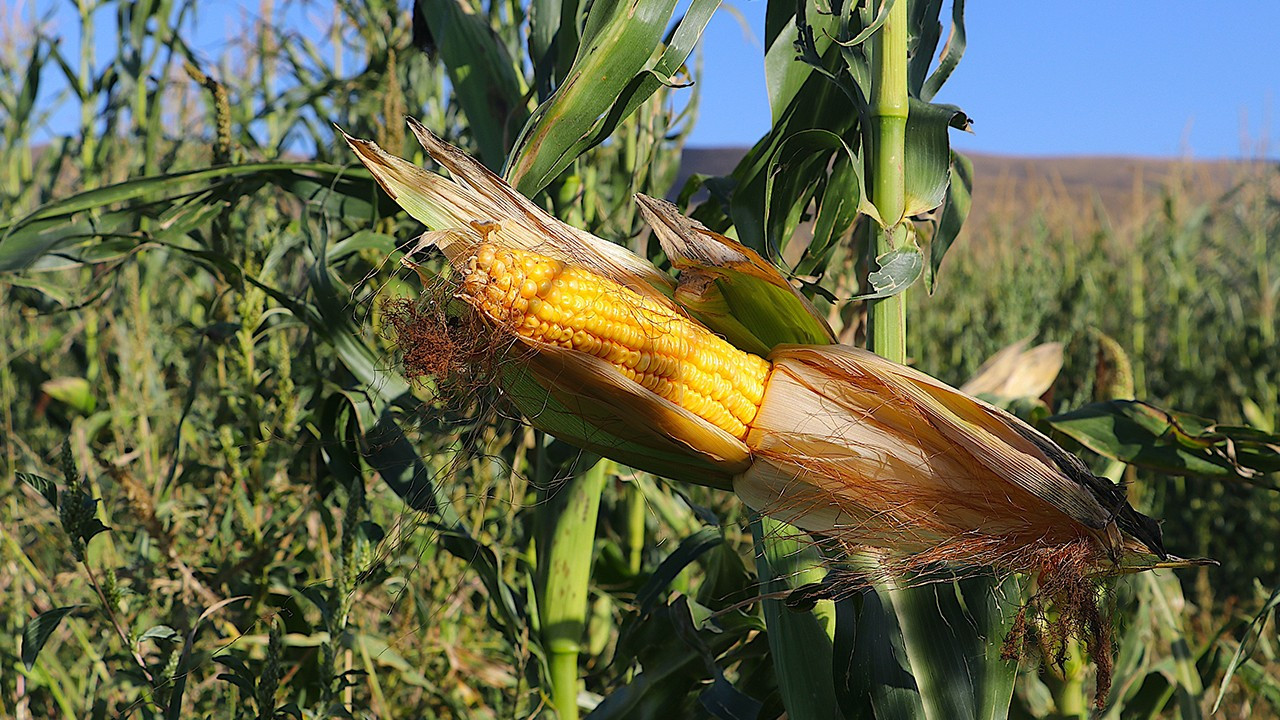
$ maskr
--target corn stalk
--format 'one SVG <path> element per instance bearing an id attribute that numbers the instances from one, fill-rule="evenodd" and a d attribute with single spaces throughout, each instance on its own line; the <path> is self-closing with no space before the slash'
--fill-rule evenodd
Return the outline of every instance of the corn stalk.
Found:
<path id="1" fill-rule="evenodd" d="M 871 200 L 882 220 L 882 228 L 876 229 L 875 256 L 881 257 L 904 246 L 907 240 L 908 224 L 904 217 L 906 200 L 906 133 L 909 108 L 907 89 L 907 2 L 891 2 L 883 24 L 872 40 L 871 54 L 873 75 L 871 93 L 872 144 L 869 170 L 872 180 Z M 871 301 L 869 349 L 894 362 L 906 363 L 906 323 L 905 292 Z"/>
<path id="2" fill-rule="evenodd" d="M 560 720 L 573 720 L 578 717 L 579 657 L 587 620 L 587 603 L 600 499 L 613 464 L 604 459 L 561 482 L 556 482 L 544 446 L 539 446 L 538 479 L 552 484 L 542 498 L 538 519 L 543 526 L 538 547 L 538 604 L 541 634 L 549 668 L 552 701 Z"/>

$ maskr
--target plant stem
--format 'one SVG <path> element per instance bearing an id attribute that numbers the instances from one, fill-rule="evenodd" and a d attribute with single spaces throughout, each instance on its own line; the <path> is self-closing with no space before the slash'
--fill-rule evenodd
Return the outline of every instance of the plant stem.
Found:
<path id="1" fill-rule="evenodd" d="M 882 27 L 872 40 L 872 68 L 871 115 L 873 123 L 872 174 L 872 200 L 885 226 L 877 235 L 874 255 L 879 256 L 903 246 L 907 239 L 907 227 L 903 219 L 905 208 L 905 138 L 908 113 L 907 78 L 907 2 L 894 2 Z M 874 301 L 870 309 L 870 342 L 872 351 L 896 362 L 904 362 L 906 358 L 906 327 L 905 296 L 900 294 Z"/>
<path id="2" fill-rule="evenodd" d="M 561 720 L 576 720 L 578 716 L 578 660 L 586 625 L 588 592 L 599 503 L 612 463 L 602 460 L 590 469 L 555 487 L 546 499 L 541 514 L 545 524 L 542 536 L 545 540 L 537 554 L 539 589 L 538 604 L 544 648 L 548 654 L 552 701 Z M 544 480 L 550 480 L 545 472 L 540 472 Z"/>
<path id="3" fill-rule="evenodd" d="M 643 553 L 646 534 L 646 525 L 648 508 L 646 497 L 637 483 L 631 482 L 626 485 L 628 545 L 628 568 L 632 575 L 638 575 L 643 568 Z"/>
<path id="4" fill-rule="evenodd" d="M 96 152 L 97 135 L 94 131 L 97 114 L 91 98 L 92 79 L 90 74 L 95 64 L 93 39 L 94 33 L 92 13 L 94 9 L 88 0 L 76 0 L 80 24 L 80 44 L 78 86 L 81 116 L 81 140 L 80 157 L 82 178 L 87 189 L 92 188 L 97 182 L 97 175 L 94 171 L 94 156 Z"/>
<path id="5" fill-rule="evenodd" d="M 1051 681 L 1049 685 L 1057 716 L 1064 718 L 1087 718 L 1089 714 L 1086 691 L 1084 685 L 1084 666 L 1080 647 L 1073 641 L 1070 652 L 1069 667 L 1065 677 L 1059 681 Z"/>

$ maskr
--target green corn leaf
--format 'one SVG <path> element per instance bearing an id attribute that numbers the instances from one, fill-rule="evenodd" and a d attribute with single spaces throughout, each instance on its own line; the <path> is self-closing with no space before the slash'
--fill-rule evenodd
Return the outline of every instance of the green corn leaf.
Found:
<path id="1" fill-rule="evenodd" d="M 909 217 L 928 212 L 940 206 L 946 198 L 952 160 L 948 134 L 951 128 L 966 130 L 970 123 L 969 118 L 955 106 L 930 104 L 911 98 L 906 133 L 905 185 L 906 191 L 905 216 Z"/>
<path id="2" fill-rule="evenodd" d="M 5 135 L 14 141 L 26 135 L 27 129 L 35 118 L 33 116 L 38 95 L 42 73 L 47 55 L 44 51 L 47 44 L 44 40 L 39 39 L 31 45 L 30 56 L 23 76 L 23 80 L 12 105 L 7 108 L 11 114 L 5 129 Z"/>
<path id="3" fill-rule="evenodd" d="M 468 0 L 444 0 L 414 3 L 417 10 L 423 14 L 432 34 L 477 147 L 481 161 L 492 170 L 500 169 L 518 128 L 524 125 L 529 113 L 522 100 L 521 80 L 517 73 L 518 67 L 505 45 L 490 26 L 487 16 Z M 397 118 L 387 118 L 388 122 L 397 122 Z"/>
<path id="4" fill-rule="evenodd" d="M 936 288 L 939 269 L 946 253 L 957 239 L 968 216 L 972 203 L 973 171 L 972 162 L 962 154 L 952 152 L 951 178 L 946 191 L 946 196 L 936 228 L 929 243 L 929 262 L 926 274 L 926 287 L 931 294 Z"/>
<path id="5" fill-rule="evenodd" d="M 939 719 L 957 717 L 996 720 L 1007 719 L 1018 663 L 1001 659 L 1002 644 L 1021 605 L 1021 592 L 1016 578 L 1011 577 L 999 583 L 988 577 L 978 577 L 951 584 L 940 584 L 894 592 L 893 602 L 899 625 L 902 629 L 913 675 L 920 689 L 926 717 Z"/>
<path id="6" fill-rule="evenodd" d="M 1000 659 L 1002 643 L 1022 602 L 1018 584 L 1012 577 L 999 584 L 988 578 L 972 578 L 957 583 L 869 592 L 863 596 L 860 610 L 851 605 L 837 609 L 842 615 L 837 636 L 837 672 L 842 710 L 850 717 L 866 717 L 868 702 L 876 718 L 891 718 L 941 720 L 958 717 L 1000 720 L 1007 718 L 1018 664 Z"/>
<path id="7" fill-rule="evenodd" d="M 576 57 L 567 77 L 551 98 L 537 108 L 522 132 L 508 161 L 503 176 L 525 196 L 532 197 L 548 185 L 584 151 L 598 134 L 600 119 L 606 117 L 623 97 L 628 87 L 649 61 L 658 46 L 676 3 L 672 0 L 600 0 L 591 6 Z"/>
<path id="8" fill-rule="evenodd" d="M 571 0 L 531 0 L 529 4 L 529 52 L 534 74 L 534 85 L 540 103 L 547 100 L 568 71 L 577 49 L 579 37 L 579 25 L 573 19 L 576 14 L 577 3 Z"/>
<path id="9" fill-rule="evenodd" d="M 1162 645 L 1170 648 L 1169 656 L 1160 662 L 1167 667 L 1161 674 L 1170 681 L 1172 696 L 1179 710 L 1178 715 L 1182 720 L 1200 720 L 1203 716 L 1200 706 L 1204 688 L 1204 681 L 1197 667 L 1202 656 L 1213 644 L 1205 643 L 1198 651 L 1193 648 L 1193 641 L 1188 637 L 1180 610 L 1186 603 L 1179 579 L 1171 574 L 1159 575 L 1149 572 L 1140 576 L 1145 590 L 1149 595 L 1156 620 L 1156 629 Z"/>
<path id="10" fill-rule="evenodd" d="M 685 568 L 709 551 L 723 544 L 724 540 L 719 529 L 715 527 L 703 527 L 682 540 L 676 550 L 666 557 L 646 582 L 637 595 L 636 601 L 641 613 L 646 613 L 652 610 L 661 599 L 670 585 Z"/>
<path id="11" fill-rule="evenodd" d="M 364 169 L 349 169 L 325 163 L 256 163 L 220 167 L 134 179 L 77 194 L 46 205 L 0 228 L 0 273 L 25 269 L 62 269 L 66 261 L 57 261 L 35 268 L 36 262 L 56 252 L 113 239 L 128 239 L 127 247 L 154 240 L 174 241 L 211 221 L 226 204 L 251 194 L 265 186 L 274 186 L 299 198 L 313 208 L 354 222 L 371 221 L 395 211 L 392 201 L 380 197 L 378 189 Z M 102 260 L 102 253 L 92 250 L 86 256 L 83 250 L 70 255 L 90 261 Z M 146 234 L 133 233 L 139 218 L 153 219 Z M 106 246 L 112 253 L 124 251 L 119 247 Z"/>
<path id="12" fill-rule="evenodd" d="M 851 190 L 854 178 L 846 174 L 835 183 L 824 180 L 826 168 L 839 152 L 849 157 L 853 171 L 861 170 L 857 106 L 829 75 L 840 59 L 838 54 L 831 50 L 822 70 L 800 61 L 784 67 L 802 81 L 798 90 L 773 93 L 778 118 L 768 134 L 753 146 L 729 177 L 709 180 L 704 184 L 712 191 L 712 201 L 701 204 L 692 215 L 713 231 L 727 233 L 732 226 L 736 240 L 764 256 L 776 260 L 793 238 L 792 232 L 805 207 L 815 199 L 833 221 L 840 215 L 832 214 L 840 204 L 856 199 L 862 211 L 869 209 L 864 192 Z M 790 6 L 788 17 L 795 17 L 794 3 L 772 3 Z M 827 235 L 834 236 L 839 223 L 832 222 Z M 810 8 L 806 12 L 815 14 L 814 23 L 824 16 Z M 838 200 L 837 205 L 825 201 L 827 193 Z M 779 101 L 791 97 L 784 107 Z M 786 79 L 788 84 L 799 80 Z"/>
<path id="13" fill-rule="evenodd" d="M 837 31 L 838 17 L 831 13 L 814 12 L 806 2 L 786 2 L 775 0 L 768 3 L 765 21 L 765 67 L 766 85 L 774 126 L 778 124 L 787 108 L 791 106 L 797 95 L 817 70 L 797 57 L 796 42 L 799 36 L 799 24 L 812 29 L 817 55 L 824 55 Z"/>
<path id="14" fill-rule="evenodd" d="M 956 0 L 952 3 L 950 32 L 941 55 L 938 50 L 943 28 L 940 17 L 943 4 L 941 0 L 926 0 L 909 3 L 909 40 L 912 50 L 908 63 L 908 91 L 911 96 L 926 101 L 930 101 L 948 78 L 962 57 L 966 46 L 966 38 L 964 20 L 964 0 Z M 934 68 L 935 57 L 938 64 Z"/>
<path id="15" fill-rule="evenodd" d="M 838 134 L 825 130 L 808 128 L 784 137 L 770 161 L 765 182 L 764 198 L 766 241 L 780 255 L 794 235 L 812 200 L 818 201 L 818 216 L 814 227 L 813 240 L 806 252 L 805 267 L 823 267 L 832 246 L 849 231 L 860 213 L 877 218 L 879 214 L 866 195 L 862 171 L 862 160 Z M 834 170 L 828 175 L 825 168 L 834 164 Z"/>
<path id="16" fill-rule="evenodd" d="M 1231 658 L 1223 675 L 1218 692 L 1218 696 L 1210 713 L 1212 715 L 1217 713 L 1227 689 L 1235 675 L 1256 651 L 1269 617 L 1276 615 L 1276 611 L 1280 606 L 1280 588 L 1276 588 L 1271 594 L 1260 610 L 1253 618 L 1246 629 L 1245 634 Z M 1272 686 L 1277 683 L 1272 678 Z"/>
<path id="17" fill-rule="evenodd" d="M 803 258 L 797 265 L 798 272 L 808 275 L 827 268 L 833 253 L 843 240 L 847 239 L 859 215 L 864 214 L 874 217 L 878 215 L 875 207 L 866 199 L 861 158 L 847 151 L 837 152 L 828 177 L 826 188 L 820 200 L 813 226 L 813 236 Z"/>
<path id="18" fill-rule="evenodd" d="M 1114 400 L 1107 402 L 1090 404 L 1071 412 L 1047 418 L 1051 425 L 1091 450 L 1107 457 L 1169 474 L 1222 478 L 1234 478 L 1263 483 L 1262 476 L 1280 470 L 1280 435 L 1261 431 L 1254 428 L 1219 425 L 1210 420 L 1185 413 L 1164 410 L 1140 401 Z"/>
<path id="19" fill-rule="evenodd" d="M 878 590 L 864 593 L 859 597 L 836 602 L 837 624 L 834 648 L 834 669 L 839 707 L 847 718 L 876 718 L 880 720 L 896 720 L 923 719 L 925 715 L 917 684 L 913 676 L 896 615 L 887 591 Z"/>
<path id="20" fill-rule="evenodd" d="M 673 583 L 693 563 L 708 563 L 707 556 L 721 550 L 728 552 L 719 527 L 703 527 L 684 538 L 676 549 L 664 559 L 638 592 L 635 604 L 638 613 L 630 616 L 623 622 L 613 662 L 638 661 L 644 670 L 605 698 L 590 715 L 591 719 L 636 718 L 656 720 L 673 717 L 700 716 L 712 709 L 702 704 L 702 712 L 695 712 L 689 698 L 712 703 L 713 707 L 734 707 L 734 701 L 743 699 L 738 691 L 716 690 L 707 696 L 708 680 L 714 681 L 720 674 L 713 659 L 744 641 L 746 636 L 759 630 L 759 622 L 738 612 L 712 620 L 710 610 L 673 591 Z M 753 592 L 740 585 L 734 592 Z"/>
<path id="21" fill-rule="evenodd" d="M 871 288 L 870 292 L 849 298 L 854 301 L 886 298 L 903 292 L 921 276 L 925 264 L 921 250 L 912 243 L 888 252 L 876 258 L 878 269 L 869 273 L 867 278 Z"/>
<path id="22" fill-rule="evenodd" d="M 684 65 L 708 23 L 720 4 L 720 0 L 694 0 L 666 42 L 661 55 L 652 68 L 641 72 L 626 86 L 606 118 L 596 126 L 592 135 L 573 148 L 574 153 L 579 154 L 605 140 L 619 124 L 662 87 L 671 86 L 676 83 Z"/>
<path id="23" fill-rule="evenodd" d="M 821 599 L 810 612 L 798 612 L 788 608 L 783 600 L 767 599 L 762 601 L 775 673 L 788 717 L 798 720 L 829 720 L 837 704 L 832 672 L 820 668 L 831 668 L 835 615 L 834 602 Z M 754 517 L 751 524 L 760 593 L 765 594 L 794 590 L 808 584 L 821 582 L 827 572 L 820 553 L 811 540 L 797 529 L 767 517 Z"/>

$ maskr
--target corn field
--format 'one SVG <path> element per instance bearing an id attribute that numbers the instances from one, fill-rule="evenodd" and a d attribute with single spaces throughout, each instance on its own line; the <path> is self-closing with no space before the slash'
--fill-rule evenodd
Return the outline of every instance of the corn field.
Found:
<path id="1" fill-rule="evenodd" d="M 965 52 L 963 0 L 768 1 L 762 51 L 773 124 L 727 176 L 695 175 L 673 188 L 699 106 L 699 41 L 720 0 L 468 0 L 265 2 L 214 55 L 194 48 L 195 24 L 218 10 L 196 0 L 77 0 L 58 12 L 7 7 L 0 62 L 0 716 L 19 718 L 845 718 L 1256 718 L 1280 716 L 1280 363 L 1275 359 L 1280 272 L 1280 175 L 1274 162 L 1240 162 L 1211 193 L 1188 172 L 1155 188 L 1137 183 L 1126 214 L 1050 192 L 968 218 L 985 184 L 948 138 L 971 123 L 963 108 L 932 101 Z"/>

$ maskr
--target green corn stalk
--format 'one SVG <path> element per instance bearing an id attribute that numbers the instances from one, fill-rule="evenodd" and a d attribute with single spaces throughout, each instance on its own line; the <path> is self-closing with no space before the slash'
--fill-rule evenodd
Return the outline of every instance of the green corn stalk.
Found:
<path id="1" fill-rule="evenodd" d="M 871 108 L 873 146 L 870 156 L 872 180 L 871 199 L 887 226 L 876 232 L 875 255 L 881 256 L 903 246 L 907 239 L 908 226 L 903 217 L 906 203 L 906 131 L 909 108 L 907 89 L 907 2 L 894 2 L 883 25 L 872 41 L 872 66 L 873 78 Z M 895 362 L 906 363 L 906 317 L 904 292 L 892 296 L 873 301 L 870 311 L 869 349 Z"/>
<path id="2" fill-rule="evenodd" d="M 546 495 L 537 519 L 543 526 L 537 555 L 538 585 L 537 597 L 542 639 L 549 667 L 552 702 L 561 720 L 578 719 L 579 661 L 588 615 L 588 595 L 600 498 L 612 468 L 611 461 L 601 460 L 592 467 L 555 486 Z M 545 456 L 545 448 L 539 447 L 539 477 L 544 482 L 553 482 Z"/>
<path id="3" fill-rule="evenodd" d="M 626 516 L 625 514 L 627 562 L 628 571 L 633 575 L 638 575 L 643 567 L 643 551 L 646 538 L 647 506 L 647 499 L 636 481 L 626 484 L 625 495 Z"/>

